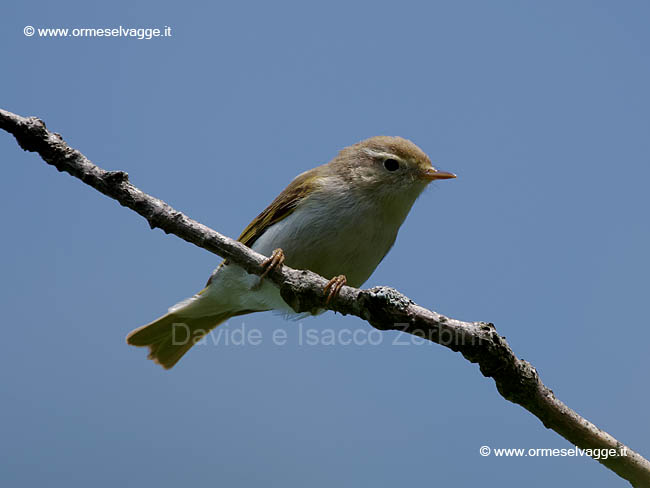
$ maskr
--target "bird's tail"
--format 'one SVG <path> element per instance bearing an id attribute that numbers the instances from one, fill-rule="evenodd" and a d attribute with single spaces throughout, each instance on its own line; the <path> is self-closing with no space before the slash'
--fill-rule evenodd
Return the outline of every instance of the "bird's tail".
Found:
<path id="1" fill-rule="evenodd" d="M 241 313 L 227 312 L 199 317 L 185 317 L 180 314 L 181 310 L 175 310 L 148 324 L 138 328 L 129 333 L 126 339 L 128 344 L 141 347 L 148 346 L 150 351 L 148 358 L 159 364 L 166 369 L 172 368 L 190 348 L 194 345 L 210 331 L 231 317 Z"/>

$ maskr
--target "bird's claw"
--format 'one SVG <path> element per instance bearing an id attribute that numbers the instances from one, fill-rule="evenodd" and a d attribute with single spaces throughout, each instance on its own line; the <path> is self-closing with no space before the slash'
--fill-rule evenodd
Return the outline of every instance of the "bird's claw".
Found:
<path id="1" fill-rule="evenodd" d="M 264 272 L 260 275 L 260 279 L 259 283 L 261 284 L 262 281 L 267 274 L 274 269 L 282 266 L 285 260 L 285 256 L 282 249 L 278 248 L 273 251 L 271 256 L 265 260 L 262 266 L 265 268 Z"/>
<path id="2" fill-rule="evenodd" d="M 337 296 L 342 288 L 347 282 L 346 275 L 338 275 L 329 280 L 327 284 L 324 289 L 324 294 L 327 294 L 326 304 L 329 304 L 332 299 Z"/>

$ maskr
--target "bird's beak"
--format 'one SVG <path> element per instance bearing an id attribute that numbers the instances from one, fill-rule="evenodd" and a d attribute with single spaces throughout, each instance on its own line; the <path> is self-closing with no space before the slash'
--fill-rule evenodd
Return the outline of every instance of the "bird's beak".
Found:
<path id="1" fill-rule="evenodd" d="M 426 181 L 430 181 L 442 179 L 449 179 L 456 178 L 456 174 L 448 172 L 440 171 L 434 168 L 429 168 L 425 170 L 419 176 Z"/>

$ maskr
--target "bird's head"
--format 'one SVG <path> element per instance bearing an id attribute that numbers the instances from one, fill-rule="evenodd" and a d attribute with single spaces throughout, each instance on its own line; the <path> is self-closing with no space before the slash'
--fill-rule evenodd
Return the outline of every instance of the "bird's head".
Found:
<path id="1" fill-rule="evenodd" d="M 377 136 L 365 140 L 351 146 L 344 148 L 330 164 L 337 175 L 345 181 L 354 190 L 376 196 L 394 198 L 400 195 L 407 198 L 415 200 L 428 184 L 436 180 L 455 178 L 455 174 L 437 170 L 432 164 L 429 158 L 419 147 L 409 140 L 399 137 Z"/>

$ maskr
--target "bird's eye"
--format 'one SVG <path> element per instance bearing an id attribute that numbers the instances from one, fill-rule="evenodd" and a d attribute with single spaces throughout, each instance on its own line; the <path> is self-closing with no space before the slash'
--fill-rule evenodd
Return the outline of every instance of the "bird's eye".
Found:
<path id="1" fill-rule="evenodd" d="M 385 169 L 392 172 L 398 170 L 399 168 L 399 162 L 395 159 L 386 159 L 383 164 L 384 164 Z"/>

